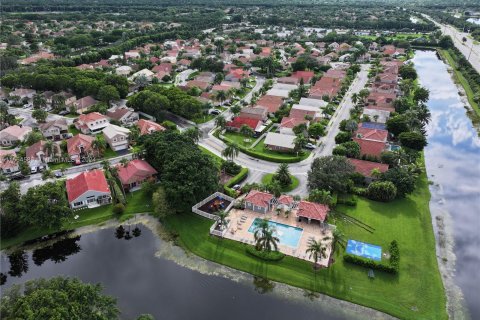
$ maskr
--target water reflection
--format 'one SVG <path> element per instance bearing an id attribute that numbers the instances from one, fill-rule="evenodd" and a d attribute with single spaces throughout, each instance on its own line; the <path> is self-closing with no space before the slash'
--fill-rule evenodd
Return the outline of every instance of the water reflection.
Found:
<path id="1" fill-rule="evenodd" d="M 418 51 L 415 55 L 414 62 L 418 72 L 420 83 L 431 91 L 430 99 L 427 103 L 432 113 L 432 120 L 427 129 L 429 143 L 425 150 L 425 157 L 428 176 L 439 187 L 431 188 L 433 199 L 443 199 L 434 205 L 439 206 L 448 211 L 453 218 L 455 243 L 455 253 L 457 257 L 455 280 L 462 289 L 473 319 L 480 319 L 480 306 L 478 302 L 478 289 L 480 285 L 480 275 L 477 270 L 480 263 L 478 252 L 480 244 L 480 220 L 478 215 L 480 211 L 480 140 L 475 129 L 467 116 L 466 111 L 445 64 L 436 57 L 435 52 Z"/>

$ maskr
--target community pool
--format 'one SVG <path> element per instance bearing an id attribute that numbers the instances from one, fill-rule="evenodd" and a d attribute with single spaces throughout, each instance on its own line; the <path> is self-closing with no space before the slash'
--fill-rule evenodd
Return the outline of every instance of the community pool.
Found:
<path id="1" fill-rule="evenodd" d="M 401 147 L 398 145 L 389 145 L 389 151 L 398 151 Z"/>
<path id="2" fill-rule="evenodd" d="M 303 230 L 304 229 L 272 221 L 268 221 L 269 225 L 274 228 L 274 232 L 275 236 L 279 238 L 279 244 L 288 246 L 296 248 L 301 237 Z M 262 219 L 260 218 L 255 218 L 248 230 L 249 233 L 254 233 L 258 225 Z"/>
<path id="3" fill-rule="evenodd" d="M 370 259 L 378 261 L 380 261 L 382 256 L 382 250 L 380 246 L 378 246 L 354 240 L 348 240 L 346 251 L 349 254 L 351 254 Z"/>

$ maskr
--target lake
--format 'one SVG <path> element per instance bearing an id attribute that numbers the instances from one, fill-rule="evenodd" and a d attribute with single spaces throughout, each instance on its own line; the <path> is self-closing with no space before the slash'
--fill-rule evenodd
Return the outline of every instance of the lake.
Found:
<path id="1" fill-rule="evenodd" d="M 419 76 L 420 83 L 430 90 L 430 99 L 427 103 L 432 115 L 432 120 L 427 129 L 428 133 L 428 145 L 425 150 L 425 156 L 428 178 L 435 183 L 431 188 L 432 196 L 431 207 L 432 215 L 448 212 L 451 219 L 447 223 L 453 227 L 454 244 L 454 253 L 456 257 L 456 264 L 454 272 L 455 283 L 460 286 L 465 298 L 466 303 L 473 319 L 480 319 L 479 289 L 480 285 L 480 275 L 477 270 L 480 265 L 479 249 L 480 245 L 480 141 L 478 134 L 467 114 L 457 89 L 444 63 L 438 59 L 434 51 L 417 51 L 413 60 Z"/>

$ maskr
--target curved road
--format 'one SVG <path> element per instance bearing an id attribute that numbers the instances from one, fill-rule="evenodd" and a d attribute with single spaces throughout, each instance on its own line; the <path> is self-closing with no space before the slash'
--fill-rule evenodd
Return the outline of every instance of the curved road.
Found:
<path id="1" fill-rule="evenodd" d="M 307 173 L 315 157 L 322 156 L 331 155 L 332 151 L 335 146 L 335 137 L 339 131 L 339 125 L 342 120 L 349 118 L 349 113 L 354 105 L 351 100 L 352 93 L 357 93 L 364 88 L 368 80 L 368 72 L 371 65 L 362 65 L 360 71 L 348 90 L 327 127 L 327 135 L 320 139 L 320 147 L 314 150 L 308 158 L 300 162 L 289 164 L 290 172 L 299 179 L 299 186 L 290 193 L 304 196 L 308 196 L 307 179 Z M 237 164 L 249 168 L 249 174 L 244 183 L 260 182 L 263 175 L 267 173 L 272 173 L 277 170 L 278 164 L 262 160 L 256 159 L 241 152 L 234 160 Z M 213 136 L 213 122 L 211 122 L 208 134 L 199 141 L 199 145 L 207 149 L 218 156 L 222 157 L 221 152 L 226 146 L 224 142 Z M 255 90 L 251 90 L 251 95 L 254 91 Z M 206 122 L 205 127 L 208 126 Z"/>

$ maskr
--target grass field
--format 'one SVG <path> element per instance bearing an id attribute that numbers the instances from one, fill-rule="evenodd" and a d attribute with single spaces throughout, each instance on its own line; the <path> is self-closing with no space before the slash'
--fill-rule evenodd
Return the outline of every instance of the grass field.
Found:
<path id="1" fill-rule="evenodd" d="M 454 78 L 456 82 L 461 84 L 465 91 L 469 102 L 478 117 L 480 117 L 480 107 L 474 100 L 475 93 L 473 91 L 468 82 L 463 75 L 458 69 L 456 64 L 454 60 L 451 56 L 449 52 L 445 50 L 439 49 L 440 54 L 452 68 L 454 71 Z"/>
<path id="2" fill-rule="evenodd" d="M 211 221 L 190 213 L 172 216 L 167 219 L 165 226 L 179 235 L 179 243 L 188 250 L 206 259 L 259 276 L 309 290 L 316 291 L 344 300 L 376 309 L 403 319 L 447 319 L 445 295 L 437 264 L 435 253 L 435 243 L 429 210 L 430 195 L 426 176 L 422 175 L 414 195 L 389 203 L 380 203 L 360 198 L 356 207 L 338 206 L 337 210 L 357 218 L 375 229 L 372 234 L 355 225 L 339 221 L 337 226 L 348 238 L 379 245 L 386 249 L 391 240 L 398 240 L 400 251 L 400 274 L 396 276 L 376 271 L 374 280 L 368 277 L 366 268 L 344 263 L 342 247 L 335 253 L 335 263 L 327 269 L 322 269 L 315 274 L 310 263 L 288 256 L 279 262 L 267 262 L 251 257 L 244 252 L 246 244 L 210 236 L 209 231 Z"/>
<path id="3" fill-rule="evenodd" d="M 75 229 L 83 226 L 99 224 L 116 217 L 121 220 L 124 220 L 130 218 L 137 213 L 143 213 L 151 211 L 151 201 L 145 193 L 141 190 L 127 194 L 127 205 L 124 213 L 120 216 L 116 216 L 112 211 L 114 205 L 107 205 L 94 208 L 75 211 L 74 215 L 80 215 L 77 220 L 72 219 L 72 220 L 65 224 L 58 230 L 49 229 L 32 226 L 26 229 L 15 237 L 7 239 L 2 239 L 0 245 L 0 249 L 4 249 L 15 245 L 19 245 L 26 241 L 38 238 L 42 236 L 54 233 L 59 231 Z"/>
<path id="4" fill-rule="evenodd" d="M 282 192 L 288 192 L 292 191 L 297 188 L 299 184 L 299 179 L 292 175 L 290 175 L 292 182 L 288 187 L 284 188 L 282 188 Z M 271 183 L 274 174 L 269 173 L 271 174 L 267 174 L 262 177 L 262 182 L 263 184 L 267 184 Z"/>

